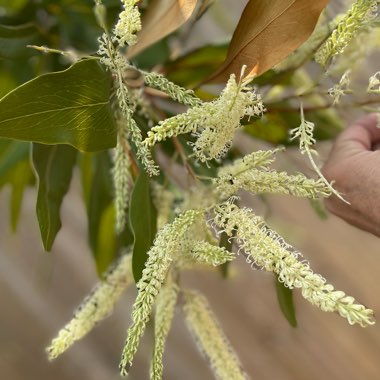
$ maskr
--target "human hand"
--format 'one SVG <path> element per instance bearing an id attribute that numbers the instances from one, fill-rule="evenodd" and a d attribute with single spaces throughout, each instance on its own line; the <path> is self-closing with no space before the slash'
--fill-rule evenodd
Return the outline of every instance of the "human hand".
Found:
<path id="1" fill-rule="evenodd" d="M 322 170 L 325 177 L 330 181 L 334 181 L 334 186 L 351 205 L 345 203 L 333 195 L 325 201 L 327 209 L 347 222 L 357 227 L 380 237 L 380 130 L 377 126 L 378 121 L 376 115 L 372 114 L 358 120 L 339 135 L 334 144 L 331 153 Z"/>

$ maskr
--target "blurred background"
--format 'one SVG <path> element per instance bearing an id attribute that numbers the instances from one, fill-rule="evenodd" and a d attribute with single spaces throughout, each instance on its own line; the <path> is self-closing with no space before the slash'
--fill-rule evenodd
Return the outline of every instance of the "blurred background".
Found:
<path id="1" fill-rule="evenodd" d="M 97 281 L 96 269 L 87 242 L 87 220 L 82 198 L 79 176 L 76 172 L 69 192 L 64 201 L 62 209 L 63 226 L 50 253 L 43 252 L 35 215 L 36 190 L 28 188 L 25 193 L 17 234 L 12 234 L 8 222 L 9 217 L 10 187 L 3 188 L 0 197 L 0 380 L 113 380 L 119 379 L 118 364 L 130 318 L 130 312 L 135 293 L 130 289 L 118 305 L 114 313 L 91 333 L 56 361 L 49 364 L 44 350 L 56 333 L 71 317 L 73 311 Z M 380 324 L 366 329 L 349 325 L 345 320 L 336 315 L 323 312 L 304 301 L 298 292 L 294 292 L 299 328 L 292 328 L 284 318 L 277 303 L 273 276 L 253 269 L 240 257 L 232 266 L 230 279 L 224 281 L 218 272 L 202 271 L 189 273 L 185 280 L 188 285 L 202 290 L 207 296 L 225 332 L 239 356 L 245 369 L 252 379 L 267 380 L 354 380 L 358 379 L 375 380 L 380 379 Z M 379 239 L 348 225 L 333 215 L 322 221 L 306 200 L 272 195 L 264 203 L 260 200 L 246 200 L 261 215 L 266 215 L 268 223 L 304 254 L 315 271 L 321 273 L 333 284 L 380 314 L 380 258 Z M 182 315 L 178 311 L 165 353 L 165 379 L 212 379 L 213 375 L 197 350 L 184 324 Z M 206 39 L 223 41 L 233 30 L 245 1 L 225 1 L 216 4 L 211 14 L 200 21 L 189 42 L 190 47 L 197 47 Z M 151 352 L 152 331 L 148 328 L 131 371 L 130 379 L 147 379 Z M 281 165 L 303 165 L 297 152 L 288 152 Z M 332 142 L 322 142 L 319 146 L 322 162 L 327 156 Z M 256 143 L 244 141 L 240 134 L 237 141 L 248 151 L 257 147 Z M 362 73 L 364 78 L 375 71 L 377 61 L 372 60 Z M 347 119 L 354 117 L 354 113 L 347 113 Z"/>

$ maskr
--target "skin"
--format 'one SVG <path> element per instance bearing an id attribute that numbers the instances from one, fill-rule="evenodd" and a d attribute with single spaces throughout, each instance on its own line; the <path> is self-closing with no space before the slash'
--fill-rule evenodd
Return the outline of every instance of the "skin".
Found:
<path id="1" fill-rule="evenodd" d="M 380 130 L 377 126 L 378 121 L 376 115 L 372 114 L 358 120 L 339 135 L 334 144 L 328 159 L 322 169 L 323 174 L 330 181 L 334 181 L 334 186 L 351 205 L 346 204 L 335 196 L 328 198 L 325 203 L 328 210 L 352 225 L 380 237 Z"/>

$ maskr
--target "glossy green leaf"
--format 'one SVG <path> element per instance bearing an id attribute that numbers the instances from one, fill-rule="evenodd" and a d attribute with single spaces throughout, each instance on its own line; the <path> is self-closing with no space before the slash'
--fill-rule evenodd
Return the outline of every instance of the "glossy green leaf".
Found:
<path id="1" fill-rule="evenodd" d="M 104 273 L 115 258 L 118 250 L 118 244 L 117 240 L 115 236 L 115 209 L 113 203 L 110 203 L 106 209 L 103 212 L 99 221 L 99 224 L 95 254 L 97 270 L 98 274 Z"/>
<path id="2" fill-rule="evenodd" d="M 159 65 L 169 59 L 170 55 L 170 49 L 167 40 L 163 39 L 153 45 L 149 47 L 133 58 L 133 63 L 138 67 L 142 69 L 150 70 L 155 66 Z"/>
<path id="3" fill-rule="evenodd" d="M 157 230 L 157 212 L 153 203 L 149 177 L 144 170 L 141 169 L 136 181 L 131 197 L 129 212 L 130 225 L 134 236 L 133 254 L 132 261 L 132 267 L 134 278 L 136 282 L 140 280 L 147 258 L 147 253 L 153 243 Z"/>
<path id="4" fill-rule="evenodd" d="M 11 181 L 12 191 L 10 209 L 11 207 L 10 218 L 11 228 L 14 233 L 16 231 L 19 219 L 22 203 L 24 191 L 31 181 L 33 177 L 33 173 L 30 166 L 29 160 L 23 160 L 17 164 L 12 173 L 12 177 Z"/>
<path id="5" fill-rule="evenodd" d="M 251 122 L 245 125 L 243 130 L 251 136 L 274 144 L 293 145 L 297 143 L 289 140 L 289 131 L 300 125 L 300 115 L 298 110 L 285 103 L 285 107 L 273 108 L 260 119 Z M 335 138 L 342 130 L 343 124 L 341 119 L 335 110 L 319 110 L 321 111 L 309 112 L 306 116 L 308 121 L 315 123 L 315 130 L 314 135 L 317 140 L 326 140 Z M 282 108 L 289 108 L 292 112 L 283 111 Z"/>
<path id="6" fill-rule="evenodd" d="M 30 145 L 27 143 L 9 140 L 2 140 L 0 144 L 0 186 L 1 186 L 8 182 L 9 177 L 17 164 L 24 160 L 28 160 L 29 155 Z"/>
<path id="7" fill-rule="evenodd" d="M 284 284 L 279 281 L 277 277 L 275 277 L 277 298 L 280 308 L 284 316 L 292 327 L 297 327 L 297 322 L 294 303 L 293 298 L 293 290 L 288 288 L 284 286 Z"/>
<path id="8" fill-rule="evenodd" d="M 223 231 L 220 237 L 219 246 L 225 248 L 227 251 L 232 252 L 232 245 L 233 247 L 232 239 L 230 239 L 228 235 L 224 232 Z M 221 273 L 224 278 L 226 278 L 228 277 L 229 267 L 230 262 L 226 262 L 220 266 L 221 270 Z"/>
<path id="9" fill-rule="evenodd" d="M 97 237 L 99 233 L 99 227 L 102 216 L 105 211 L 113 201 L 113 189 L 111 172 L 112 166 L 112 162 L 108 151 L 104 151 L 92 155 L 91 160 L 92 162 L 83 167 L 83 161 L 81 167 L 82 173 L 82 183 L 88 197 L 86 202 L 87 206 L 89 237 L 90 246 L 94 253 L 97 251 Z M 87 180 L 87 185 L 83 181 Z"/>
<path id="10" fill-rule="evenodd" d="M 83 191 L 83 195 L 87 209 L 88 223 L 89 243 L 95 260 L 97 271 L 100 276 L 117 257 L 120 252 L 122 247 L 130 246 L 133 242 L 133 237 L 128 225 L 120 236 L 116 236 L 115 231 L 115 214 L 113 198 L 113 185 L 111 173 L 112 167 L 112 162 L 108 151 L 87 154 L 82 154 L 80 164 Z"/>
<path id="11" fill-rule="evenodd" d="M 170 62 L 165 65 L 165 74 L 169 79 L 178 84 L 187 88 L 193 88 L 199 85 L 215 71 L 224 61 L 227 55 L 228 45 L 209 45 L 190 52 L 174 61 Z"/>
<path id="12" fill-rule="evenodd" d="M 113 147 L 116 142 L 116 129 L 109 101 L 111 79 L 109 75 L 94 58 L 78 62 L 65 71 L 46 74 L 30 81 L 12 91 L 0 100 L 0 137 L 50 144 L 68 144 L 84 151 L 95 151 Z"/>
<path id="13" fill-rule="evenodd" d="M 0 25 L 0 58 L 13 59 L 25 58 L 36 53 L 31 49 L 27 48 L 27 45 L 38 44 L 39 42 L 39 34 L 38 30 L 35 25 L 31 24 L 26 24 L 24 25 L 16 26 L 12 26 Z"/>
<path id="14" fill-rule="evenodd" d="M 33 163 L 38 181 L 38 190 L 36 210 L 42 240 L 45 250 L 50 251 L 56 236 L 61 227 L 60 209 L 63 199 L 69 188 L 72 175 L 72 171 L 76 161 L 77 151 L 73 148 L 67 145 L 57 145 L 53 146 L 38 144 L 33 144 L 32 155 Z"/>
<path id="15" fill-rule="evenodd" d="M 23 196 L 25 189 L 33 180 L 33 174 L 29 160 L 29 156 L 30 144 L 22 142 L 9 140 L 0 140 L 0 188 L 6 185 L 11 185 L 10 216 L 10 223 L 12 231 L 15 232 L 17 228 L 22 202 Z"/>
<path id="16" fill-rule="evenodd" d="M 319 199 L 309 199 L 309 202 L 312 208 L 316 214 L 321 220 L 325 220 L 328 218 L 328 214 L 324 205 L 323 200 Z"/>

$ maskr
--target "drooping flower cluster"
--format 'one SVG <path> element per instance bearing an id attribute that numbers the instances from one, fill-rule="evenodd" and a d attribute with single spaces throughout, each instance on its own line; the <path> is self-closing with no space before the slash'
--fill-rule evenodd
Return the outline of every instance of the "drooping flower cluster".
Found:
<path id="1" fill-rule="evenodd" d="M 95 325 L 112 313 L 114 306 L 119 299 L 126 288 L 133 283 L 131 264 L 131 254 L 124 254 L 116 264 L 105 276 L 94 289 L 90 295 L 83 301 L 81 305 L 75 313 L 72 320 L 63 328 L 59 332 L 56 338 L 54 338 L 51 344 L 47 349 L 48 356 L 51 360 L 56 358 L 67 350 L 70 346 L 83 337 L 94 328 Z"/>
<path id="2" fill-rule="evenodd" d="M 223 156 L 227 152 L 231 145 L 235 132 L 241 125 L 241 118 L 246 117 L 261 116 L 265 110 L 260 95 L 246 85 L 242 80 L 236 81 L 235 75 L 232 74 L 225 88 L 217 99 L 189 109 L 186 113 L 180 114 L 162 121 L 148 133 L 148 138 L 144 141 L 147 146 L 152 146 L 157 143 L 171 137 L 187 133 L 191 133 L 197 138 L 193 145 L 193 149 L 196 156 L 202 162 L 213 159 L 217 159 Z"/>
<path id="3" fill-rule="evenodd" d="M 150 317 L 154 313 L 154 349 L 150 374 L 151 380 L 163 379 L 163 359 L 164 349 L 177 304 L 182 306 L 187 324 L 199 347 L 218 379 L 242 380 L 247 378 L 234 352 L 221 329 L 205 298 L 198 293 L 181 289 L 179 278 L 182 271 L 199 266 L 215 267 L 233 261 L 237 256 L 223 239 L 236 242 L 240 251 L 244 251 L 249 263 L 274 274 L 289 288 L 300 288 L 304 298 L 324 311 L 338 313 L 351 324 L 373 325 L 373 312 L 342 292 L 336 290 L 320 275 L 313 272 L 307 262 L 299 260 L 302 255 L 249 209 L 237 207 L 238 197 L 234 195 L 241 189 L 257 194 L 275 193 L 286 194 L 314 199 L 334 194 L 341 197 L 323 176 L 314 160 L 314 124 L 306 120 L 301 106 L 301 125 L 291 131 L 292 138 L 298 138 L 301 152 L 307 155 L 319 178 L 315 180 L 298 173 L 294 175 L 276 171 L 270 168 L 279 149 L 253 152 L 220 168 L 216 178 L 193 175 L 196 185 L 192 189 L 179 190 L 165 173 L 164 182 L 153 184 L 153 200 L 158 214 L 157 221 L 158 231 L 153 245 L 149 250 L 141 280 L 137 284 L 138 293 L 132 309 L 132 323 L 128 331 L 120 365 L 121 373 L 126 376 Z M 180 134 L 189 133 L 196 139 L 192 143 L 194 155 L 202 162 L 222 158 L 231 145 L 235 133 L 245 119 L 261 116 L 265 110 L 260 96 L 243 79 L 244 68 L 238 81 L 233 74 L 218 99 L 204 103 L 194 93 L 171 82 L 161 74 L 145 72 L 132 66 L 126 59 L 122 48 L 136 43 L 136 34 L 141 28 L 138 0 L 122 0 L 123 9 L 110 36 L 99 9 L 98 16 L 105 32 L 99 41 L 100 61 L 113 73 L 115 114 L 118 120 L 118 140 L 114 155 L 114 175 L 116 218 L 116 231 L 123 232 L 126 223 L 129 192 L 133 181 L 130 172 L 135 154 L 150 175 L 158 175 L 158 168 L 152 158 L 150 148 L 157 143 Z M 76 312 L 72 321 L 61 330 L 48 349 L 49 358 L 53 359 L 82 337 L 111 312 L 114 305 L 132 279 L 131 255 L 122 258 Z M 347 44 L 375 13 L 375 1 L 357 0 L 346 15 L 328 25 L 322 22 L 310 41 L 288 60 L 282 69 L 295 68 L 303 63 L 328 36 L 332 25 L 336 28 L 332 36 L 319 51 L 317 57 L 325 63 L 345 49 Z M 156 120 L 155 109 L 141 97 L 142 92 L 150 92 L 143 84 L 161 91 L 177 102 L 190 108 L 186 112 L 162 121 L 149 131 L 144 141 L 141 126 L 137 123 L 140 110 L 150 128 Z M 336 104 L 342 95 L 350 92 L 348 72 L 330 92 Z M 379 72 L 370 78 L 368 93 L 379 93 Z M 140 73 L 141 84 L 138 90 L 131 84 L 127 72 Z M 180 156 L 178 149 L 171 159 Z M 101 0 L 96 0 L 97 7 L 101 5 Z"/>
<path id="4" fill-rule="evenodd" d="M 137 350 L 141 336 L 144 332 L 146 324 L 150 317 L 154 303 L 169 270 L 175 254 L 180 253 L 185 233 L 201 215 L 201 211 L 189 210 L 178 217 L 170 224 L 165 225 L 158 233 L 153 246 L 148 253 L 148 258 L 140 280 L 137 284 L 138 294 L 133 307 L 132 316 L 133 323 L 128 330 L 126 343 L 124 348 L 120 365 L 121 374 L 127 374 L 128 369 Z"/>
<path id="5" fill-rule="evenodd" d="M 151 380 L 161 380 L 163 377 L 163 357 L 166 340 L 171 327 L 179 291 L 179 287 L 170 275 L 168 278 L 157 298 L 154 326 L 155 332 L 154 350 L 150 375 Z"/>
<path id="6" fill-rule="evenodd" d="M 143 72 L 146 85 L 152 88 L 158 89 L 166 94 L 175 101 L 188 106 L 191 107 L 201 106 L 202 102 L 198 97 L 196 97 L 193 90 L 186 89 L 179 86 L 170 81 L 162 75 L 154 72 Z"/>
<path id="7" fill-rule="evenodd" d="M 187 325 L 195 340 L 201 353 L 206 357 L 217 379 L 222 380 L 245 380 L 249 378 L 244 372 L 238 358 L 228 340 L 222 330 L 215 316 L 212 312 L 205 297 L 197 292 L 190 292 L 188 291 L 183 293 L 185 302 L 183 308 Z"/>
<path id="8" fill-rule="evenodd" d="M 136 33 L 141 30 L 141 22 L 140 13 L 137 4 L 140 0 L 122 0 L 124 10 L 120 13 L 119 18 L 115 26 L 113 31 L 114 35 L 113 40 L 121 47 L 126 45 L 130 46 L 135 44 L 137 40 Z"/>
<path id="9" fill-rule="evenodd" d="M 114 35 L 110 37 L 105 31 L 99 39 L 99 46 L 98 53 L 101 58 L 101 62 L 112 72 L 115 78 L 116 96 L 118 111 L 118 126 L 117 145 L 115 150 L 114 161 L 114 168 L 113 172 L 114 176 L 116 221 L 116 232 L 121 233 L 126 225 L 126 213 L 129 196 L 129 189 L 131 181 L 130 172 L 130 152 L 128 140 L 130 138 L 136 147 L 137 153 L 137 157 L 142 163 L 149 174 L 154 175 L 158 175 L 158 169 L 152 159 L 150 151 L 142 142 L 142 133 L 133 116 L 137 106 L 133 94 L 129 90 L 125 80 L 125 73 L 130 67 L 128 62 L 118 49 L 117 46 L 124 46 L 126 43 L 130 45 L 134 43 L 136 38 L 135 34 L 141 26 L 138 8 L 134 5 L 139 1 L 127 0 L 123 2 L 125 10 L 120 15 L 119 20 L 114 30 Z"/>
<path id="10" fill-rule="evenodd" d="M 191 250 L 191 255 L 196 262 L 206 265 L 213 266 L 218 266 L 226 263 L 231 261 L 235 259 L 235 255 L 224 248 L 210 243 L 206 241 L 197 241 L 194 245 Z"/>
<path id="11" fill-rule="evenodd" d="M 267 271 L 276 273 L 280 281 L 290 288 L 300 288 L 305 299 L 327 312 L 337 312 L 351 324 L 359 324 L 364 327 L 373 324 L 373 311 L 362 305 L 356 303 L 353 297 L 347 296 L 344 292 L 335 290 L 333 286 L 327 283 L 323 277 L 313 272 L 307 263 L 298 260 L 299 253 L 293 249 L 277 234 L 267 227 L 263 219 L 255 215 L 247 208 L 240 209 L 235 205 L 227 202 L 216 208 L 215 224 L 230 237 L 234 236 L 239 246 L 247 255 L 248 261 Z"/>
<path id="12" fill-rule="evenodd" d="M 255 194 L 276 193 L 316 199 L 320 197 L 327 197 L 331 195 L 331 190 L 322 179 L 315 180 L 311 179 L 300 173 L 293 175 L 287 173 L 269 169 L 268 166 L 273 162 L 276 151 L 259 151 L 248 155 L 241 159 L 236 160 L 233 164 L 222 167 L 219 171 L 218 176 L 214 181 L 217 190 L 222 198 L 227 198 L 236 193 L 240 188 Z"/>
<path id="13" fill-rule="evenodd" d="M 334 56 L 341 54 L 352 40 L 358 33 L 362 29 L 377 15 L 378 5 L 378 0 L 356 0 L 348 11 L 340 21 L 330 37 L 318 51 L 315 57 L 317 62 L 324 66 L 328 64 Z"/>

